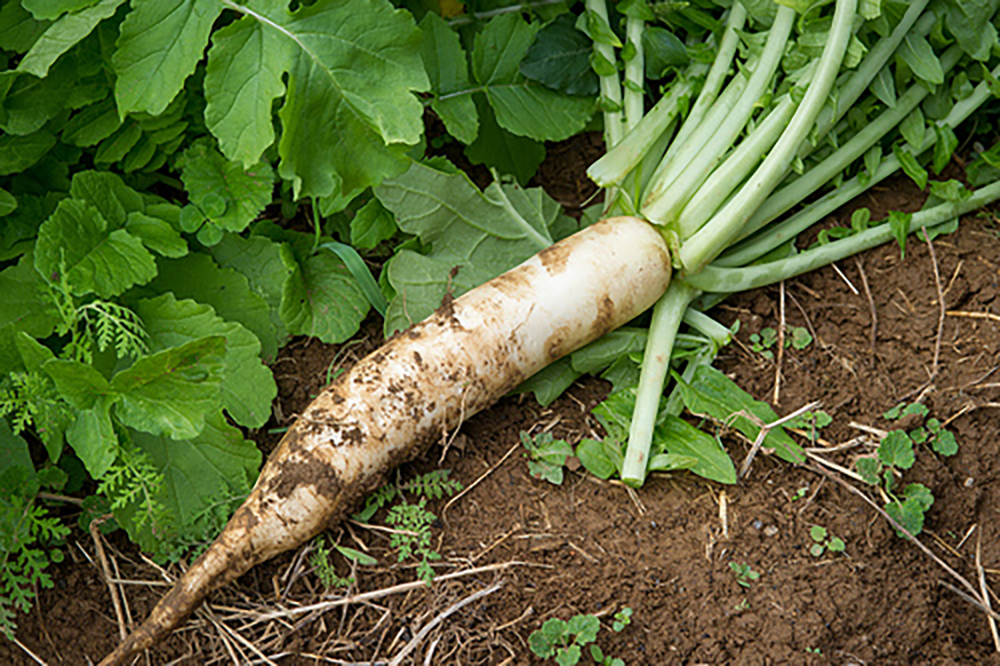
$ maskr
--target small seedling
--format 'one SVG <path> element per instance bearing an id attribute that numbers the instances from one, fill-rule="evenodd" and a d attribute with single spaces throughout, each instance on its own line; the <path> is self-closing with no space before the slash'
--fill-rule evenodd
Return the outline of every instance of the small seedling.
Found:
<path id="1" fill-rule="evenodd" d="M 327 589 L 344 587 L 348 587 L 354 583 L 356 579 L 342 577 L 338 575 L 331 561 L 331 551 L 327 548 L 323 536 L 318 536 L 314 545 L 314 550 L 309 559 L 317 576 Z M 373 565 L 378 563 L 376 559 L 360 551 L 334 544 L 334 549 L 347 559 L 362 565 Z"/>
<path id="2" fill-rule="evenodd" d="M 815 648 L 807 647 L 806 650 L 807 653 L 822 656 L 822 652 L 820 648 Z"/>
<path id="3" fill-rule="evenodd" d="M 600 621 L 592 615 L 577 615 L 567 621 L 556 618 L 549 619 L 537 630 L 529 636 L 529 646 L 534 654 L 543 659 L 554 658 L 558 666 L 570 666 L 579 662 L 583 647 L 595 641 L 600 627 Z"/>
<path id="4" fill-rule="evenodd" d="M 765 358 L 772 359 L 774 355 L 771 349 L 777 341 L 777 330 L 771 327 L 764 327 L 759 334 L 751 334 L 749 338 L 752 351 L 759 353 Z"/>
<path id="5" fill-rule="evenodd" d="M 751 334 L 749 338 L 752 352 L 760 353 L 764 358 L 772 359 L 774 355 L 771 349 L 778 341 L 778 331 L 771 327 L 765 327 L 757 334 Z M 806 348 L 812 343 L 813 338 L 808 329 L 801 327 L 786 327 L 786 333 L 784 341 L 785 348 L 793 348 L 799 351 Z"/>
<path id="6" fill-rule="evenodd" d="M 579 614 L 567 621 L 556 618 L 548 619 L 540 629 L 533 632 L 529 637 L 529 646 L 533 653 L 543 659 L 553 658 L 559 666 L 569 666 L 579 663 L 583 648 L 588 646 L 592 659 L 602 666 L 624 666 L 623 660 L 605 655 L 599 646 L 594 643 L 601 626 L 597 616 Z M 614 614 L 613 630 L 618 633 L 630 624 L 633 611 L 630 607 L 626 607 Z"/>
<path id="7" fill-rule="evenodd" d="M 821 557 L 825 551 L 834 552 L 843 552 L 846 546 L 845 542 L 838 537 L 828 538 L 828 532 L 826 528 L 821 526 L 812 526 L 810 529 L 810 536 L 814 542 L 808 551 L 815 557 Z"/>
<path id="8" fill-rule="evenodd" d="M 631 624 L 631 618 L 633 613 L 633 609 L 629 607 L 626 607 L 614 614 L 614 621 L 612 627 L 615 632 L 618 633 Z"/>
<path id="9" fill-rule="evenodd" d="M 862 457 L 855 462 L 856 469 L 865 482 L 882 488 L 890 499 L 886 506 L 887 513 L 915 537 L 922 531 L 925 514 L 935 500 L 932 493 L 924 484 L 916 483 L 906 485 L 901 498 L 897 493 L 897 477 L 902 476 L 902 470 L 910 469 L 916 461 L 915 444 L 929 443 L 932 449 L 940 455 L 949 456 L 957 453 L 958 443 L 953 433 L 944 428 L 939 419 L 929 418 L 924 426 L 918 426 L 908 431 L 904 429 L 890 430 L 880 443 L 875 457 Z M 925 418 L 929 412 L 926 406 L 919 403 L 901 403 L 886 412 L 883 416 L 889 420 L 904 422 L 908 417 L 920 420 Z"/>
<path id="10" fill-rule="evenodd" d="M 759 572 L 754 571 L 749 564 L 743 563 L 730 562 L 729 566 L 736 577 L 737 583 L 744 587 L 749 588 L 752 582 L 758 580 L 760 576 Z"/>
<path id="11" fill-rule="evenodd" d="M 750 605 L 747 599 L 743 598 L 740 602 L 733 607 L 733 610 L 737 612 L 742 612 L 750 609 Z"/>
<path id="12" fill-rule="evenodd" d="M 545 480 L 556 485 L 561 485 L 563 481 L 563 468 L 568 457 L 573 455 L 573 448 L 564 440 L 554 439 L 551 433 L 546 432 L 532 436 L 522 431 L 520 435 L 522 444 L 527 450 L 524 455 L 529 459 L 528 466 L 529 472 L 533 477 Z"/>
<path id="13" fill-rule="evenodd" d="M 809 486 L 798 488 L 792 496 L 792 501 L 796 501 L 805 498 L 809 491 Z"/>
<path id="14" fill-rule="evenodd" d="M 790 420 L 785 423 L 787 427 L 800 429 L 804 430 L 821 429 L 831 424 L 833 419 L 828 413 L 822 410 L 815 411 L 807 411 Z"/>

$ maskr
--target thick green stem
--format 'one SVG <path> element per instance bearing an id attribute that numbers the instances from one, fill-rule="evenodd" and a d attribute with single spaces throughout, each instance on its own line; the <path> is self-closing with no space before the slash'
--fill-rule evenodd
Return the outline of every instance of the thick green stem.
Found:
<path id="1" fill-rule="evenodd" d="M 930 0 L 913 0 L 893 32 L 876 42 L 838 92 L 835 106 L 824 107 L 816 121 L 816 139 L 824 137 L 829 131 L 847 112 L 866 90 L 880 70 L 884 67 L 905 37 L 909 34 L 926 36 L 938 20 L 932 11 L 920 17 Z M 804 146 L 799 156 L 803 158 L 817 146 L 810 143 Z"/>
<path id="2" fill-rule="evenodd" d="M 629 15 L 626 20 L 626 44 L 631 44 L 634 48 L 634 55 L 625 63 L 624 106 L 626 131 L 633 129 L 643 117 L 645 112 L 644 101 L 644 55 L 642 43 L 642 35 L 645 25 L 643 20 Z"/>
<path id="3" fill-rule="evenodd" d="M 689 303 L 697 296 L 698 291 L 679 281 L 671 284 L 653 309 L 652 321 L 643 360 L 635 408 L 631 421 L 629 438 L 621 475 L 623 482 L 638 487 L 644 482 L 648 465 L 651 442 L 664 383 L 669 367 L 671 352 L 680 324 Z"/>
<path id="4" fill-rule="evenodd" d="M 682 141 L 678 136 L 661 160 L 653 174 L 644 196 L 645 200 L 655 199 L 668 189 L 691 161 L 697 156 L 705 144 L 724 121 L 740 97 L 749 80 L 741 73 L 737 73 L 707 113 L 701 123 Z"/>
<path id="5" fill-rule="evenodd" d="M 817 116 L 824 105 L 834 84 L 850 38 L 858 0 L 838 0 L 831 29 L 816 74 L 799 107 L 784 133 L 761 166 L 740 190 L 712 220 L 680 247 L 678 258 L 687 272 L 697 272 L 722 251 L 732 238 L 738 234 L 754 212 L 784 176 L 814 124 Z"/>
<path id="6" fill-rule="evenodd" d="M 620 141 L 624 133 L 622 113 L 622 91 L 617 71 L 607 76 L 600 76 L 600 86 L 602 98 L 612 105 L 615 109 L 604 111 L 604 132 L 606 149 L 610 149 Z M 586 8 L 608 24 L 608 14 L 605 0 L 586 0 Z M 617 60 L 613 46 L 595 41 L 593 50 L 608 62 L 614 64 Z"/>
<path id="7" fill-rule="evenodd" d="M 666 173 L 674 175 L 673 182 L 665 189 L 658 189 L 657 195 L 646 197 L 642 210 L 643 214 L 654 223 L 670 225 L 676 222 L 683 207 L 701 184 L 706 180 L 741 133 L 767 88 L 779 65 L 795 21 L 796 13 L 790 7 L 780 6 L 768 35 L 768 39 L 744 91 L 725 119 L 704 145 L 683 168 L 675 167 Z M 681 239 L 687 235 L 680 233 Z"/>
<path id="8" fill-rule="evenodd" d="M 682 212 L 677 225 L 678 235 L 683 238 L 691 236 L 707 222 L 715 211 L 721 207 L 732 193 L 739 186 L 777 141 L 796 108 L 791 96 L 786 93 L 764 120 L 711 175 L 691 198 Z"/>
<path id="9" fill-rule="evenodd" d="M 730 10 L 723 36 L 711 68 L 707 75 L 701 90 L 678 133 L 674 143 L 664 156 L 663 161 L 670 161 L 676 152 L 687 140 L 691 134 L 700 124 L 718 96 L 724 81 L 728 75 L 740 41 L 739 32 L 743 29 L 747 16 L 747 12 L 741 3 L 736 1 Z"/>
<path id="10" fill-rule="evenodd" d="M 893 240 L 894 232 L 889 224 L 885 223 L 840 240 L 835 241 L 778 261 L 741 268 L 718 268 L 710 265 L 700 273 L 685 279 L 691 286 L 707 291 L 728 293 L 748 290 L 776 283 L 813 270 Z M 908 229 L 909 234 L 924 227 L 930 228 L 982 207 L 1000 198 L 1000 180 L 976 191 L 969 199 L 961 202 L 948 202 L 913 214 Z"/>
<path id="11" fill-rule="evenodd" d="M 923 83 L 915 83 L 897 100 L 895 106 L 888 109 L 872 122 L 868 124 L 846 143 L 820 163 L 790 184 L 772 194 L 753 214 L 740 235 L 748 235 L 789 210 L 821 187 L 861 156 L 872 146 L 910 114 L 930 92 Z M 941 58 L 942 67 L 947 74 L 963 55 L 961 49 L 956 45 L 950 48 Z"/>
<path id="12" fill-rule="evenodd" d="M 681 110 L 682 102 L 690 95 L 693 86 L 689 77 L 699 75 L 698 66 L 693 66 L 688 75 L 673 85 L 669 93 L 661 98 L 657 103 L 624 137 L 618 144 L 590 166 L 587 171 L 589 177 L 601 187 L 620 185 L 623 180 L 650 151 L 653 144 L 669 127 Z"/>
<path id="13" fill-rule="evenodd" d="M 792 239 L 818 221 L 852 199 L 879 183 L 898 171 L 901 165 L 895 155 L 890 154 L 883 159 L 874 174 L 854 177 L 785 220 L 765 229 L 734 246 L 714 263 L 721 267 L 737 267 L 746 265 Z M 987 101 L 993 98 L 987 81 L 983 81 L 975 88 L 972 95 L 956 103 L 945 118 L 937 122 L 938 126 L 955 128 Z M 917 147 L 906 144 L 912 154 L 919 155 L 932 147 L 936 140 L 936 134 L 928 131 L 924 145 Z M 758 222 L 756 216 L 745 226 L 748 231 L 755 231 L 767 221 Z M 1000 65 L 992 71 L 994 76 L 1000 76 Z"/>

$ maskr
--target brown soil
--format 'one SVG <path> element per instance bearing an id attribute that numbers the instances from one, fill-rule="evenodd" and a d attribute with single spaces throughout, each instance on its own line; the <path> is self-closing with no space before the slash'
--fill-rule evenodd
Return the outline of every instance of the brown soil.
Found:
<path id="1" fill-rule="evenodd" d="M 530 477 L 518 446 L 519 433 L 549 431 L 574 443 L 599 428 L 588 411 L 606 395 L 605 383 L 584 378 L 548 409 L 523 396 L 510 397 L 468 421 L 454 437 L 399 473 L 400 480 L 443 466 L 471 491 L 446 508 L 447 500 L 432 500 L 438 575 L 493 565 L 494 569 L 306 616 L 252 622 L 251 612 L 271 612 L 335 597 L 327 596 L 299 550 L 257 569 L 211 598 L 211 606 L 147 657 L 146 664 L 262 663 L 257 649 L 279 664 L 386 663 L 429 622 L 467 596 L 500 582 L 501 589 L 461 608 L 436 625 L 403 664 L 533 664 L 527 637 L 547 619 L 591 612 L 603 620 L 598 645 L 629 664 L 905 664 L 1000 663 L 985 615 L 942 584 L 956 582 L 914 545 L 903 541 L 862 499 L 810 469 L 759 456 L 747 481 L 727 488 L 685 475 L 658 476 L 637 493 L 573 470 L 560 487 Z M 785 284 L 785 321 L 811 329 L 816 341 L 804 350 L 786 349 L 778 365 L 749 350 L 748 336 L 781 320 L 781 291 L 774 287 L 734 297 L 712 313 L 725 324 L 741 319 L 740 344 L 731 345 L 716 364 L 756 397 L 773 402 L 782 415 L 816 399 L 833 418 L 819 446 L 843 443 L 863 433 L 855 425 L 886 428 L 882 413 L 902 400 L 921 400 L 957 434 L 961 451 L 945 459 L 922 446 L 904 481 L 925 483 L 936 495 L 921 541 L 951 567 L 975 581 L 975 554 L 980 538 L 987 583 L 996 588 L 1000 574 L 1000 456 L 1000 372 L 1000 241 L 996 217 L 971 215 L 956 235 L 937 238 L 931 247 L 911 237 L 903 260 L 897 247 L 884 247 Z M 55 589 L 41 592 L 35 611 L 20 620 L 19 641 L 50 665 L 97 662 L 118 641 L 118 625 L 89 534 L 72 534 L 66 563 L 54 568 Z M 337 366 L 351 363 L 378 343 L 378 323 L 371 320 L 353 345 L 339 349 L 302 339 L 288 346 L 275 365 L 281 393 L 270 428 L 280 427 L 303 408 Z M 347 524 L 327 538 L 378 557 L 379 565 L 358 568 L 351 593 L 377 591 L 415 579 L 414 562 L 397 563 L 385 533 Z M 140 620 L 163 592 L 161 575 L 118 534 L 109 537 L 109 555 L 125 585 L 129 618 Z M 541 179 L 566 204 L 577 207 L 590 143 L 553 149 Z M 919 207 L 922 196 L 904 181 L 895 181 L 863 203 L 879 210 Z M 846 553 L 812 556 L 809 527 L 823 526 L 847 543 Z M 0 639 L 0 664 L 34 664 L 21 647 Z M 611 630 L 612 614 L 626 606 L 634 609 L 633 623 L 618 634 Z M 738 584 L 729 563 L 747 564 L 760 575 L 746 587 Z M 745 456 L 748 444 L 724 432 L 723 441 L 737 462 Z M 868 448 L 826 455 L 845 467 Z M 263 430 L 257 436 L 266 451 L 278 437 Z M 942 318 L 935 265 L 949 313 Z M 336 557 L 338 573 L 350 574 L 346 561 Z M 219 622 L 249 641 L 234 639 Z"/>

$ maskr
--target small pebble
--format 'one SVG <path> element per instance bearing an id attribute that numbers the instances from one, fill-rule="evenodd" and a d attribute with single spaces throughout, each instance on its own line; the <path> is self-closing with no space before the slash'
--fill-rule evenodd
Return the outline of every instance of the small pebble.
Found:
<path id="1" fill-rule="evenodd" d="M 974 485 L 975 481 L 974 478 L 970 477 L 965 480 L 964 485 L 966 488 L 970 488 Z"/>
<path id="2" fill-rule="evenodd" d="M 755 519 L 752 523 L 752 525 L 755 530 L 759 530 L 762 529 L 763 525 L 762 521 L 759 519 Z"/>
<path id="3" fill-rule="evenodd" d="M 768 537 L 772 537 L 778 534 L 778 528 L 773 525 L 768 525 L 764 530 L 764 534 Z"/>

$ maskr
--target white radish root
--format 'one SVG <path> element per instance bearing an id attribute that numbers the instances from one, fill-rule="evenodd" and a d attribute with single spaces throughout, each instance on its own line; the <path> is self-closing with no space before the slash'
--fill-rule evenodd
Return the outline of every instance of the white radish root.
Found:
<path id="1" fill-rule="evenodd" d="M 436 313 L 390 340 L 327 387 L 289 429 L 263 469 L 254 489 L 216 540 L 154 609 L 147 620 L 101 662 L 101 666 L 124 664 L 135 654 L 156 644 L 188 617 L 211 591 L 240 576 L 255 565 L 299 545 L 344 518 L 359 500 L 378 486 L 392 467 L 418 456 L 445 431 L 458 427 L 462 419 L 481 411 L 548 364 L 624 324 L 654 304 L 670 282 L 671 263 L 665 242 L 651 225 L 634 217 L 606 219 L 552 246 L 512 270 L 442 306 Z"/>

